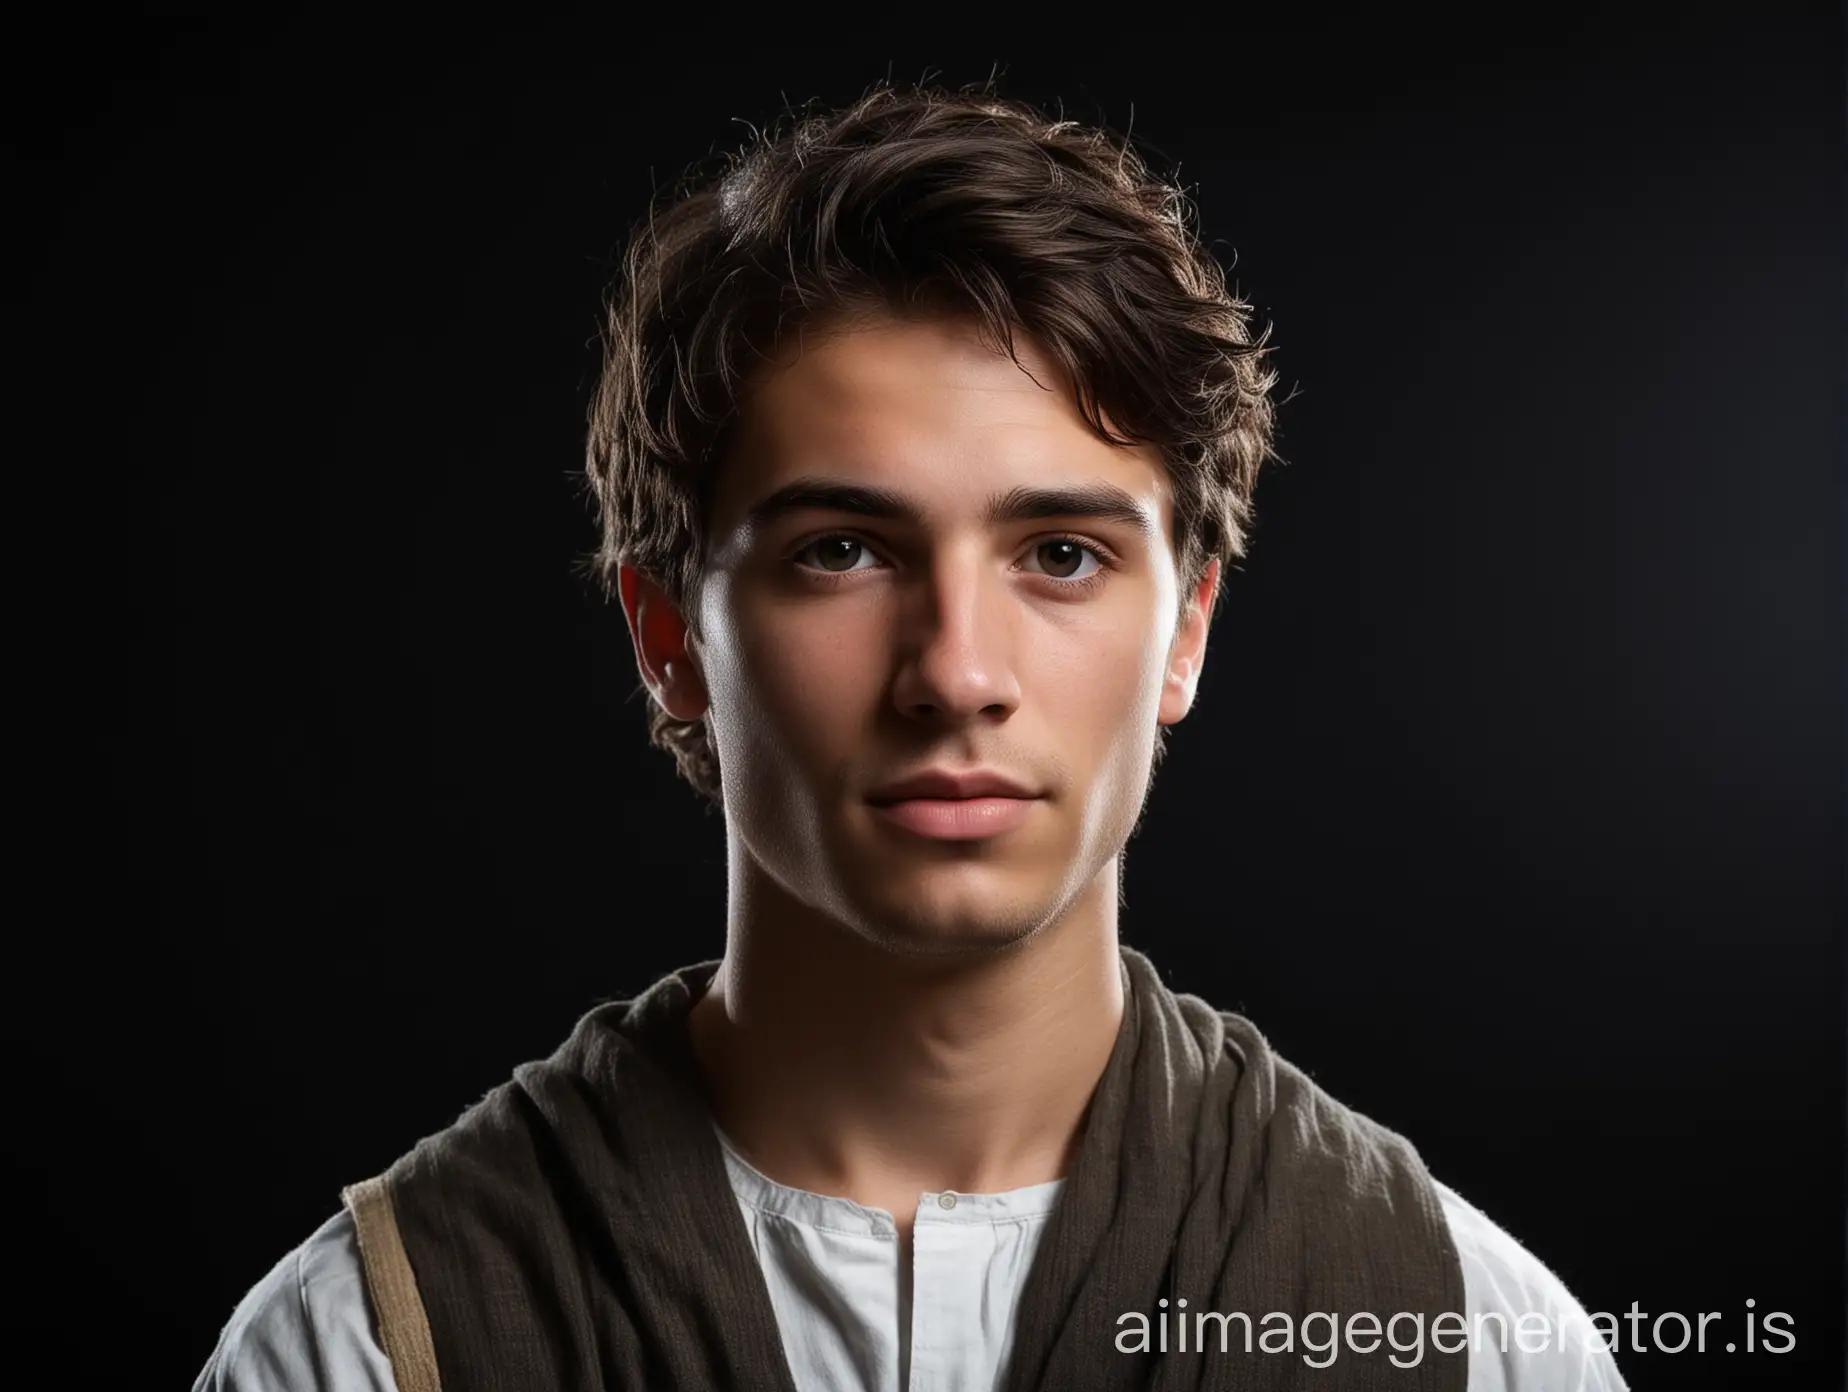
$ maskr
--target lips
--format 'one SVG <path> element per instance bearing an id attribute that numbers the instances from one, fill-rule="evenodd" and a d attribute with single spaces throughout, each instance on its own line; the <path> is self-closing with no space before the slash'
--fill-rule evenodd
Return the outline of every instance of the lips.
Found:
<path id="1" fill-rule="evenodd" d="M 1023 824 L 1038 804 L 1036 797 L 978 796 L 965 798 L 919 797 L 872 803 L 877 817 L 883 822 L 911 834 L 936 840 L 967 841 L 1001 835 Z"/>
<path id="2" fill-rule="evenodd" d="M 914 799 L 946 800 L 1007 799 L 1034 799 L 1040 794 L 1023 781 L 999 770 L 977 769 L 962 771 L 941 768 L 925 770 L 885 785 L 867 796 L 876 805 L 887 805 Z"/>
<path id="3" fill-rule="evenodd" d="M 916 836 L 939 840 L 968 841 L 1000 835 L 1024 823 L 1043 794 L 1023 779 L 994 768 L 956 769 L 940 767 L 921 770 L 887 784 L 867 796 L 881 823 Z"/>

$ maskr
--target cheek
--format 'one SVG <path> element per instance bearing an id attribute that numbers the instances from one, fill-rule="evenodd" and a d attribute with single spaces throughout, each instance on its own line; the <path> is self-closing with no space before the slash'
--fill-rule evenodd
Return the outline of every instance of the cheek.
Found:
<path id="1" fill-rule="evenodd" d="M 1141 809 L 1154 753 L 1166 644 L 1151 636 L 1156 630 L 1146 608 L 1137 608 L 1106 624 L 1040 644 L 1040 697 L 1045 731 L 1069 764 L 1077 797 L 1069 810 L 1075 815 L 1074 833 L 1079 845 L 1078 862 L 1091 866 L 1123 843 Z"/>
<path id="2" fill-rule="evenodd" d="M 832 769 L 851 759 L 861 725 L 878 686 L 876 635 L 854 621 L 846 606 L 790 605 L 714 586 L 711 605 L 701 607 L 709 640 L 706 674 L 721 762 L 755 783 L 787 783 L 789 775 L 803 770 L 802 782 L 826 781 Z"/>
<path id="3" fill-rule="evenodd" d="M 1145 611 L 1138 609 L 1098 623 L 1043 634 L 1032 644 L 1038 676 L 1039 699 L 1052 734 L 1071 745 L 1086 744 L 1095 764 L 1132 751 L 1144 742 L 1145 726 L 1153 727 L 1159 707 L 1167 649 Z"/>

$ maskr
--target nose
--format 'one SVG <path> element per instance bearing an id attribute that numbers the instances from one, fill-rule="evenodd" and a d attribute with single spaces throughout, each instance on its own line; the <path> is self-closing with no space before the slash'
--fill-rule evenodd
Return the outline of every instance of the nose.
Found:
<path id="1" fill-rule="evenodd" d="M 898 648 L 899 664 L 893 685 L 893 703 L 908 719 L 957 724 L 983 715 L 1005 720 L 1021 703 L 1015 660 L 1016 622 L 1004 577 L 993 572 L 991 561 L 971 555 L 942 557 L 929 569 L 902 605 Z"/>

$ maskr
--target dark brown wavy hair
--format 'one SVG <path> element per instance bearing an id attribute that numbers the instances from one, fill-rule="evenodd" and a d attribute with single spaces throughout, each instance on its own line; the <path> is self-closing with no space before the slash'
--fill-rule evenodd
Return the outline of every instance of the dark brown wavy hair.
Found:
<path id="1" fill-rule="evenodd" d="M 1258 469 L 1271 454 L 1273 413 L 1265 334 L 1251 334 L 1250 307 L 1229 293 L 1222 268 L 1197 238 L 1193 207 L 1177 184 L 1155 174 L 1126 139 L 981 91 L 879 86 L 844 110 L 790 116 L 705 175 L 694 174 L 659 200 L 632 237 L 608 304 L 603 371 L 591 410 L 586 472 L 602 535 L 588 567 L 607 597 L 616 594 L 618 564 L 629 563 L 656 581 L 692 625 L 706 553 L 708 504 L 742 389 L 751 373 L 802 325 L 848 312 L 971 317 L 987 340 L 1014 356 L 1014 334 L 1025 332 L 1066 372 L 1088 424 L 1107 442 L 1155 446 L 1172 479 L 1174 547 L 1186 596 L 1214 557 L 1226 565 L 1245 555 Z M 681 774 L 714 804 L 722 806 L 718 760 L 703 721 L 680 722 L 655 705 L 651 739 L 674 754 Z"/>

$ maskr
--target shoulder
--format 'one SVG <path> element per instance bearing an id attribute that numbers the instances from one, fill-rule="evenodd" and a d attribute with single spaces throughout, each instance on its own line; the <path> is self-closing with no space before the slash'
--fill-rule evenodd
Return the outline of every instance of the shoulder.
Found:
<path id="1" fill-rule="evenodd" d="M 1265 1132 L 1266 1165 L 1274 1172 L 1288 1171 L 1301 1202 L 1317 1210 L 1340 1214 L 1339 1225 L 1352 1230 L 1355 1223 L 1370 1224 L 1375 1239 L 1403 1243 L 1421 1233 L 1428 1256 L 1448 1266 L 1442 1253 L 1445 1218 L 1435 1183 L 1412 1141 L 1331 1095 L 1308 1073 L 1274 1052 L 1253 1025 L 1241 1017 L 1226 1015 L 1227 1039 L 1237 1047 L 1246 1073 L 1258 1079 L 1257 1088 L 1269 1094 L 1256 1104 Z"/>
<path id="2" fill-rule="evenodd" d="M 525 1191 L 526 1184 L 546 1173 L 553 1139 L 562 1133 L 596 1135 L 602 1103 L 623 1086 L 623 1067 L 633 1052 L 618 1028 L 630 1003 L 619 1001 L 600 1006 L 581 1018 L 566 1041 L 550 1056 L 521 1063 L 441 1129 L 423 1136 L 385 1171 L 395 1200 L 422 1184 L 432 1183 L 448 1193 L 472 1191 L 499 1199 Z"/>
<path id="3" fill-rule="evenodd" d="M 1510 1234 L 1449 1187 L 1433 1179 L 1463 1270 L 1467 1307 L 1464 1313 L 1469 1332 L 1469 1392 L 1628 1392 L 1601 1331 L 1557 1275 Z"/>
<path id="4" fill-rule="evenodd" d="M 216 1349 L 193 1385 L 196 1392 L 397 1392 L 389 1362 L 377 1340 L 351 1217 L 344 1209 L 278 1262 L 239 1302 L 222 1332 Z"/>

